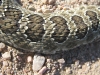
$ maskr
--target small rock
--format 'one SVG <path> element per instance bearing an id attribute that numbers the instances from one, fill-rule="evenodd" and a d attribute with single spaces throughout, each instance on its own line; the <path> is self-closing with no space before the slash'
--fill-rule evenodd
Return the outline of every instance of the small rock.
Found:
<path id="1" fill-rule="evenodd" d="M 67 7 L 63 7 L 63 11 L 64 9 L 65 11 L 70 9 Z"/>
<path id="2" fill-rule="evenodd" d="M 34 1 L 32 0 L 28 0 L 29 3 L 32 3 Z"/>
<path id="3" fill-rule="evenodd" d="M 44 56 L 36 55 L 35 54 L 33 61 L 33 71 L 36 72 L 41 69 L 45 61 L 45 57 Z"/>
<path id="4" fill-rule="evenodd" d="M 42 9 L 37 9 L 38 14 L 39 13 L 42 13 Z"/>
<path id="5" fill-rule="evenodd" d="M 38 73 L 36 72 L 34 72 L 34 75 L 38 75 Z"/>
<path id="6" fill-rule="evenodd" d="M 52 63 L 47 63 L 47 67 L 49 71 L 50 70 L 52 65 L 50 64 Z"/>
<path id="7" fill-rule="evenodd" d="M 7 74 L 11 75 L 11 69 L 9 68 L 8 67 L 6 71 L 7 73 Z"/>
<path id="8" fill-rule="evenodd" d="M 48 4 L 48 0 L 41 0 L 41 3 L 44 4 Z"/>
<path id="9" fill-rule="evenodd" d="M 38 73 L 38 75 L 42 75 L 46 72 L 47 68 L 45 65 Z"/>
<path id="10" fill-rule="evenodd" d="M 32 57 L 30 56 L 27 57 L 27 62 L 30 62 L 28 63 L 32 62 Z"/>
<path id="11" fill-rule="evenodd" d="M 72 0 L 70 1 L 71 3 L 72 4 L 78 3 L 78 0 Z"/>
<path id="12" fill-rule="evenodd" d="M 0 43 L 0 48 L 5 48 L 5 44 L 4 43 Z"/>
<path id="13" fill-rule="evenodd" d="M 75 66 L 79 66 L 80 62 L 78 59 L 75 63 Z"/>
<path id="14" fill-rule="evenodd" d="M 8 66 L 8 62 L 7 61 L 3 61 L 3 66 L 6 67 Z"/>
<path id="15" fill-rule="evenodd" d="M 47 59 L 47 63 L 50 63 L 54 61 L 51 59 Z"/>
<path id="16" fill-rule="evenodd" d="M 66 68 L 66 75 L 68 75 L 72 73 L 71 69 L 70 68 Z"/>
<path id="17" fill-rule="evenodd" d="M 63 59 L 58 59 L 58 61 L 60 64 L 64 64 L 65 62 L 66 61 L 62 58 Z"/>
<path id="18" fill-rule="evenodd" d="M 11 57 L 10 52 L 4 52 L 6 53 L 2 54 L 2 57 L 5 59 L 11 59 Z"/>
<path id="19" fill-rule="evenodd" d="M 53 12 L 53 9 L 42 9 L 42 12 L 45 13 L 49 13 Z"/>
<path id="20" fill-rule="evenodd" d="M 81 0 L 82 3 L 87 3 L 87 0 Z"/>
<path id="21" fill-rule="evenodd" d="M 28 72 L 28 75 L 32 75 L 32 72 Z"/>
<path id="22" fill-rule="evenodd" d="M 48 4 L 53 5 L 56 3 L 56 0 L 49 0 L 48 3 Z"/>
<path id="23" fill-rule="evenodd" d="M 5 48 L 5 44 L 4 43 L 0 43 L 0 51 L 4 50 L 2 49 Z"/>
<path id="24" fill-rule="evenodd" d="M 33 6 L 29 6 L 28 9 L 32 11 L 35 11 L 35 8 Z"/>

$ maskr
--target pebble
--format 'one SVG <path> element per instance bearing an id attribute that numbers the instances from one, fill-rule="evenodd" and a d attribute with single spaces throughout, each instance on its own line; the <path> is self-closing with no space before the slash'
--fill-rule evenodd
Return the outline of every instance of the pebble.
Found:
<path id="1" fill-rule="evenodd" d="M 29 3 L 32 3 L 34 1 L 32 0 L 28 0 Z"/>
<path id="2" fill-rule="evenodd" d="M 38 75 L 38 73 L 36 72 L 34 72 L 34 75 Z"/>
<path id="3" fill-rule="evenodd" d="M 51 59 L 47 59 L 47 63 L 50 63 L 54 61 Z"/>
<path id="4" fill-rule="evenodd" d="M 4 50 L 2 49 L 5 48 L 5 44 L 4 43 L 0 43 L 0 51 Z"/>
<path id="5" fill-rule="evenodd" d="M 41 69 L 45 61 L 45 57 L 40 55 L 34 55 L 33 62 L 33 67 L 32 67 L 34 72 L 36 72 Z"/>
<path id="6" fill-rule="evenodd" d="M 56 0 L 49 0 L 48 3 L 48 4 L 53 5 L 56 3 Z"/>
<path id="7" fill-rule="evenodd" d="M 48 0 L 41 0 L 41 3 L 44 4 L 48 4 Z"/>
<path id="8" fill-rule="evenodd" d="M 32 75 L 32 73 L 30 72 L 28 72 L 28 75 Z"/>
<path id="9" fill-rule="evenodd" d="M 33 6 L 29 6 L 28 9 L 32 11 L 35 11 L 35 8 Z"/>
<path id="10" fill-rule="evenodd" d="M 42 13 L 42 9 L 37 9 L 38 14 L 39 13 Z"/>
<path id="11" fill-rule="evenodd" d="M 8 67 L 6 71 L 7 73 L 7 74 L 11 75 L 11 69 L 9 68 Z"/>
<path id="12" fill-rule="evenodd" d="M 38 75 L 42 75 L 46 72 L 47 68 L 45 65 L 38 73 Z"/>
<path id="13" fill-rule="evenodd" d="M 30 62 L 28 63 L 32 62 L 32 57 L 30 56 L 27 57 L 27 62 Z"/>
<path id="14" fill-rule="evenodd" d="M 80 63 L 80 61 L 78 59 L 75 63 L 75 67 L 76 65 L 78 67 Z"/>
<path id="15" fill-rule="evenodd" d="M 87 0 L 81 0 L 82 3 L 87 3 Z"/>
<path id="16" fill-rule="evenodd" d="M 10 52 L 4 52 L 6 53 L 2 54 L 2 57 L 5 59 L 11 59 L 11 57 Z"/>
<path id="17" fill-rule="evenodd" d="M 60 64 L 64 64 L 65 62 L 66 61 L 62 58 L 63 59 L 58 59 L 58 61 Z"/>
<path id="18" fill-rule="evenodd" d="M 73 4 L 78 3 L 78 0 L 71 0 L 70 3 Z"/>
<path id="19" fill-rule="evenodd" d="M 5 44 L 4 43 L 0 43 L 0 48 L 5 48 Z"/>
<path id="20" fill-rule="evenodd" d="M 70 68 L 66 68 L 66 75 L 68 74 L 68 75 L 72 73 L 72 72 Z"/>
<path id="21" fill-rule="evenodd" d="M 56 2 L 56 0 L 41 0 L 41 4 L 44 5 L 42 4 L 49 5 L 54 5 Z"/>
<path id="22" fill-rule="evenodd" d="M 9 65 L 7 61 L 3 61 L 3 66 L 6 67 Z"/>
<path id="23" fill-rule="evenodd" d="M 53 9 L 45 9 L 43 10 L 42 8 L 42 12 L 45 13 L 49 13 L 53 12 Z"/>

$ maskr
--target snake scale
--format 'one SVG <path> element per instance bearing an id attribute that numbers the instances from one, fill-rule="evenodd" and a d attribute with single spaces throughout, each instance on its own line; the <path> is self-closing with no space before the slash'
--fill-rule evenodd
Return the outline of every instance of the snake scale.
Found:
<path id="1" fill-rule="evenodd" d="M 37 13 L 24 8 L 16 2 L 18 1 L 16 0 L 2 0 L 0 7 L 0 41 L 8 45 L 20 50 L 24 50 L 28 51 L 41 53 L 48 54 L 53 54 L 60 51 L 64 51 L 72 49 L 83 44 L 86 44 L 91 42 L 100 37 L 100 10 L 98 6 L 94 5 L 84 5 L 79 7 L 72 10 L 61 11 L 50 13 Z"/>

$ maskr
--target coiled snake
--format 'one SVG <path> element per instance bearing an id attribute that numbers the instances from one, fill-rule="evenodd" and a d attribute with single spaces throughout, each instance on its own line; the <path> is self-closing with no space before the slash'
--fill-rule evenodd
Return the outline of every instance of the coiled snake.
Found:
<path id="1" fill-rule="evenodd" d="M 0 8 L 0 41 L 10 46 L 15 47 L 15 48 L 29 51 L 42 53 L 47 54 L 51 54 L 61 51 L 72 49 L 80 45 L 89 43 L 96 39 L 100 37 L 100 10 L 98 6 L 94 5 L 87 5 L 81 6 L 72 10 L 60 11 L 52 13 L 44 14 L 46 13 L 36 13 L 28 10 L 20 6 L 16 1 L 17 0 L 2 0 L 2 2 Z"/>

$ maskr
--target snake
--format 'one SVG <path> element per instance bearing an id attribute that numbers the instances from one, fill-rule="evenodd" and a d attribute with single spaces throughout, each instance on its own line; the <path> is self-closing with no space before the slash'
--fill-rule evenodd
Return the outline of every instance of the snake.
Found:
<path id="1" fill-rule="evenodd" d="M 65 51 L 76 48 L 77 47 L 81 45 L 87 44 L 93 42 L 95 39 L 100 38 L 100 7 L 95 5 L 83 5 L 73 9 L 61 11 L 59 11 L 51 13 L 38 13 L 27 9 L 22 7 L 17 1 L 18 0 L 1 0 L 0 9 L 0 42 L 2 42 L 9 46 L 10 46 L 19 50 L 25 50 L 25 51 L 41 53 L 46 54 L 54 54 L 60 51 Z"/>

